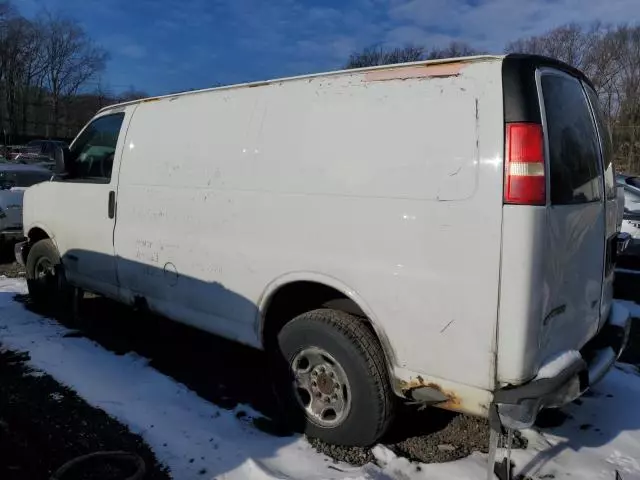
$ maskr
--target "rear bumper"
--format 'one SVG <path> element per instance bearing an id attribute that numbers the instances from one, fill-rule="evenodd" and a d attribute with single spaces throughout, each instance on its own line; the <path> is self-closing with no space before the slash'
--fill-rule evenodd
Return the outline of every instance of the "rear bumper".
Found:
<path id="1" fill-rule="evenodd" d="M 630 314 L 624 306 L 614 301 L 609 318 L 598 334 L 579 351 L 567 351 L 541 368 L 537 376 L 528 383 L 513 387 L 506 387 L 494 392 L 492 408 L 492 419 L 507 427 L 516 429 L 530 427 L 535 421 L 537 414 L 542 408 L 559 407 L 576 399 L 605 376 L 623 351 L 628 341 L 631 322 Z"/>

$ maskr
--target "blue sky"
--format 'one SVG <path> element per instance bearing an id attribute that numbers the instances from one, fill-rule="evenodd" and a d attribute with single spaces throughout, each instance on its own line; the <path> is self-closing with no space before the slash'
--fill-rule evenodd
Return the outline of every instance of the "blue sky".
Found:
<path id="1" fill-rule="evenodd" d="M 111 58 L 100 81 L 113 91 L 123 91 L 131 86 L 152 94 L 207 87 L 217 83 L 235 83 L 335 69 L 343 65 L 351 52 L 371 44 L 394 46 L 412 43 L 429 47 L 446 45 L 451 40 L 465 41 L 486 51 L 501 52 L 506 42 L 519 37 L 538 34 L 566 22 L 590 23 L 597 20 L 615 23 L 640 19 L 640 0 L 462 0 L 106 0 L 12 0 L 23 16 L 33 17 L 44 9 L 75 17 L 93 38 L 110 52 Z"/>

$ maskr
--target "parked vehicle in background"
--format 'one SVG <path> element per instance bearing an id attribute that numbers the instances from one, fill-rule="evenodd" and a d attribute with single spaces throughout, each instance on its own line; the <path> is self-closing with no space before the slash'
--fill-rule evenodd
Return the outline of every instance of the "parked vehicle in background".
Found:
<path id="1" fill-rule="evenodd" d="M 22 214 L 23 196 L 25 189 L 38 183 L 50 180 L 53 174 L 48 170 L 37 166 L 18 165 L 7 163 L 0 163 L 0 243 L 5 243 L 9 241 L 14 241 L 23 238 L 23 229 Z"/>
<path id="2" fill-rule="evenodd" d="M 68 144 L 64 141 L 52 140 L 33 140 L 28 142 L 26 146 L 29 150 L 36 154 L 50 158 L 52 158 L 57 148 L 68 148 Z"/>
<path id="3" fill-rule="evenodd" d="M 558 406 L 573 400 L 607 373 L 625 345 L 630 326 L 628 310 L 613 300 L 614 264 L 627 239 L 618 232 L 619 207 L 609 135 L 593 87 L 582 73 L 558 61 L 536 56 L 508 55 L 443 60 L 329 73 L 159 97 L 106 107 L 85 127 L 64 155 L 65 172 L 54 180 L 29 189 L 25 199 L 25 240 L 16 247 L 16 257 L 26 265 L 30 295 L 43 305 L 82 290 L 92 291 L 266 351 L 273 362 L 276 390 L 289 418 L 309 434 L 333 443 L 369 446 L 383 435 L 393 416 L 396 397 L 485 417 L 515 428 L 532 425 L 540 408 Z"/>
<path id="4" fill-rule="evenodd" d="M 55 161 L 53 160 L 53 156 L 56 150 L 62 148 L 68 148 L 67 142 L 52 140 L 32 140 L 14 157 L 14 161 L 25 164 L 36 165 L 53 170 L 55 169 Z"/>
<path id="5" fill-rule="evenodd" d="M 617 185 L 624 189 L 624 217 L 621 230 L 628 233 L 632 236 L 634 245 L 640 244 L 640 177 L 621 174 L 617 174 L 616 179 Z"/>
<path id="6" fill-rule="evenodd" d="M 11 161 L 15 161 L 18 156 L 22 154 L 25 154 L 29 152 L 28 147 L 21 145 L 7 145 L 5 148 L 5 155 L 4 155 L 6 159 Z"/>

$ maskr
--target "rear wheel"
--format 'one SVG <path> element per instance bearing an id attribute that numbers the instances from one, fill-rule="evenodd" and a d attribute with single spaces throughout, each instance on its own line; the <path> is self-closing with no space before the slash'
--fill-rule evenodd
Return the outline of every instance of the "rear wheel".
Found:
<path id="1" fill-rule="evenodd" d="M 389 383 L 382 349 L 372 331 L 357 317 L 336 310 L 317 310 L 300 315 L 284 326 L 278 336 L 280 360 L 280 370 L 276 377 L 277 392 L 286 417 L 295 429 L 333 444 L 367 446 L 376 442 L 385 432 L 393 416 L 394 400 Z"/>

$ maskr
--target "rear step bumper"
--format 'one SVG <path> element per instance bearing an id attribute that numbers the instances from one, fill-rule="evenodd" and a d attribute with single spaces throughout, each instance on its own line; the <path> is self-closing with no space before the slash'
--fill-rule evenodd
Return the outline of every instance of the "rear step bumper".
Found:
<path id="1" fill-rule="evenodd" d="M 532 426 L 541 408 L 559 407 L 576 399 L 590 387 L 602 379 L 622 353 L 628 341 L 631 322 L 629 311 L 621 304 L 614 301 L 611 310 L 609 318 L 598 334 L 579 351 L 568 351 L 542 367 L 534 379 L 523 385 L 503 388 L 495 391 L 490 415 L 493 429 L 502 426 L 518 429 Z"/>

